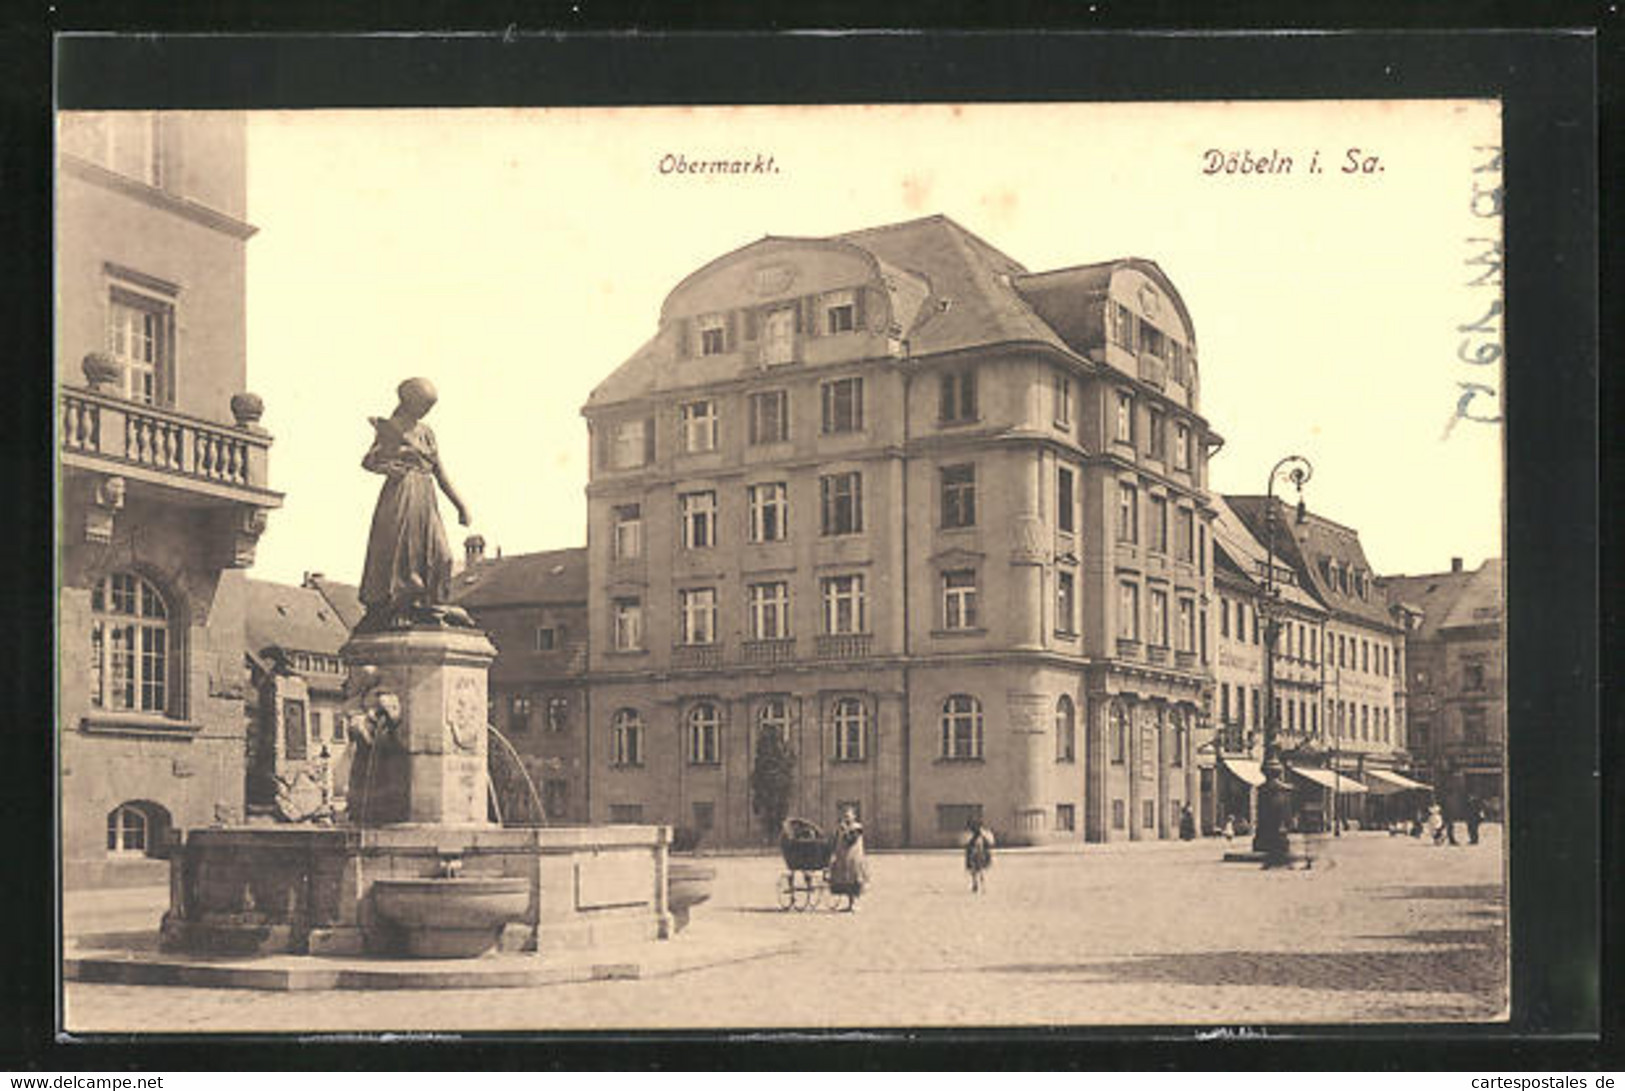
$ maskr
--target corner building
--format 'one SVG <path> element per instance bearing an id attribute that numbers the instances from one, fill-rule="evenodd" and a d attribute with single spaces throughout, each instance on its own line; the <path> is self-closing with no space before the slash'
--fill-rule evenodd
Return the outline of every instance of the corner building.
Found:
<path id="1" fill-rule="evenodd" d="M 652 339 L 595 390 L 584 409 L 593 443 L 588 536 L 592 821 L 653 821 L 698 828 L 710 844 L 752 844 L 773 836 L 751 812 L 750 773 L 763 732 L 781 732 L 798 757 L 789 811 L 828 826 L 845 804 L 858 808 L 874 845 L 951 845 L 978 814 L 1008 843 L 1176 836 L 1180 808 L 1197 797 L 1192 732 L 1207 682 L 1211 585 L 1205 455 L 1217 441 L 1198 412 L 1195 335 L 1176 289 L 1153 263 L 1131 259 L 1034 275 L 949 219 L 938 216 L 829 238 L 764 238 L 703 266 L 671 290 Z"/>

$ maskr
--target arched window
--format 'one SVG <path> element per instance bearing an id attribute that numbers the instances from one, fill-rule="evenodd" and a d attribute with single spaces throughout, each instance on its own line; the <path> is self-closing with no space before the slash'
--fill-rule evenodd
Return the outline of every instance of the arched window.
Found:
<path id="1" fill-rule="evenodd" d="M 763 701 L 759 708 L 757 719 L 758 731 L 775 730 L 783 742 L 789 743 L 790 720 L 788 703 L 784 697 L 769 697 Z"/>
<path id="2" fill-rule="evenodd" d="M 109 853 L 124 855 L 145 855 L 148 843 L 148 823 L 146 814 L 134 805 L 124 804 L 109 812 L 107 820 L 107 849 Z"/>
<path id="3" fill-rule="evenodd" d="M 1056 758 L 1057 762 L 1074 762 L 1076 755 L 1075 720 L 1075 706 L 1070 696 L 1063 694 L 1058 698 L 1055 714 Z"/>
<path id="4" fill-rule="evenodd" d="M 92 592 L 91 661 L 90 693 L 92 706 L 104 709 L 162 714 L 170 711 L 171 648 L 168 607 L 153 583 L 130 572 L 114 572 L 98 582 Z"/>
<path id="5" fill-rule="evenodd" d="M 832 718 L 834 729 L 834 757 L 836 761 L 849 762 L 861 762 L 866 758 L 867 708 L 861 699 L 849 696 L 837 699 L 832 709 Z"/>
<path id="6" fill-rule="evenodd" d="M 1113 764 L 1126 764 L 1129 723 L 1129 713 L 1123 701 L 1115 701 L 1111 704 L 1110 717 L 1110 744 L 1111 760 Z"/>
<path id="7" fill-rule="evenodd" d="M 708 702 L 701 702 L 692 707 L 687 715 L 688 733 L 688 759 L 690 764 L 707 765 L 719 763 L 720 745 L 720 716 L 715 705 Z"/>
<path id="8" fill-rule="evenodd" d="M 643 723 L 638 712 L 629 708 L 617 710 L 612 719 L 612 746 L 611 765 L 616 766 L 641 766 L 643 762 Z"/>
<path id="9" fill-rule="evenodd" d="M 983 757 L 982 704 L 973 696 L 958 694 L 949 697 L 944 703 L 941 722 L 941 757 L 946 760 L 979 760 Z"/>

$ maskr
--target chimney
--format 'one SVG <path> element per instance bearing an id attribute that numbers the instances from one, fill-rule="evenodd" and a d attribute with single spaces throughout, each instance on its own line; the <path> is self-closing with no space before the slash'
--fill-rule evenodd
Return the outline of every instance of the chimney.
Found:
<path id="1" fill-rule="evenodd" d="M 466 538 L 464 543 L 465 551 L 465 567 L 472 567 L 484 560 L 485 546 L 485 540 L 482 535 L 475 534 Z"/>
<path id="2" fill-rule="evenodd" d="M 319 583 L 324 577 L 324 573 L 317 571 L 305 571 L 302 581 L 301 587 L 305 589 L 319 589 Z"/>
<path id="3" fill-rule="evenodd" d="M 1452 557 L 1451 562 L 1451 569 L 1452 573 L 1461 573 L 1463 570 L 1463 558 L 1459 557 Z"/>

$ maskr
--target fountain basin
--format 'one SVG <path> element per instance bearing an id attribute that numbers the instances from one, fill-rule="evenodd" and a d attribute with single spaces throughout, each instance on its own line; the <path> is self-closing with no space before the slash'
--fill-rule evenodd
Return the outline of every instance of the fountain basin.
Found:
<path id="1" fill-rule="evenodd" d="M 670 859 L 668 865 L 667 889 L 668 907 L 679 930 L 686 927 L 691 908 L 710 899 L 716 868 L 695 862 Z"/>
<path id="2" fill-rule="evenodd" d="M 483 955 L 497 945 L 503 925 L 525 919 L 530 900 L 530 883 L 524 877 L 448 877 L 403 879 L 379 878 L 372 885 L 373 906 L 380 917 L 397 927 L 403 935 L 408 955 L 424 958 L 469 958 Z"/>

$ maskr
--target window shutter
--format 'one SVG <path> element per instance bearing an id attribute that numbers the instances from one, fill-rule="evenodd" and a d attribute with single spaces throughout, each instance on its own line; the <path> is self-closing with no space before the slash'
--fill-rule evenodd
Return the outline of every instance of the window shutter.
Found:
<path id="1" fill-rule="evenodd" d="M 656 417 L 651 415 L 644 419 L 644 461 L 647 466 L 654 462 L 656 453 L 656 441 L 655 437 Z"/>
<path id="2" fill-rule="evenodd" d="M 863 532 L 863 475 L 860 471 L 853 474 L 852 489 L 853 516 L 852 527 L 854 532 L 859 533 Z"/>
<path id="3" fill-rule="evenodd" d="M 725 323 L 725 351 L 730 352 L 735 351 L 737 344 L 738 313 L 734 311 L 729 311 L 726 316 Z"/>
<path id="4" fill-rule="evenodd" d="M 759 335 L 758 329 L 760 318 L 760 310 L 756 308 L 746 308 L 744 312 L 744 339 L 748 342 L 757 340 Z"/>
<path id="5" fill-rule="evenodd" d="M 811 295 L 803 298 L 802 306 L 805 311 L 804 332 L 810 337 L 820 336 L 823 332 L 820 321 L 821 317 L 818 308 L 818 296 Z"/>

